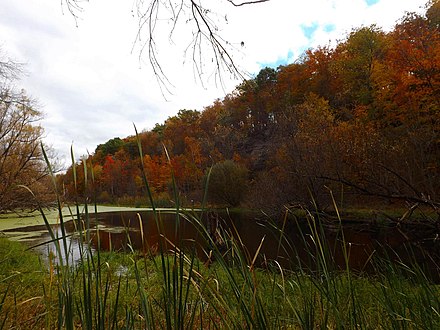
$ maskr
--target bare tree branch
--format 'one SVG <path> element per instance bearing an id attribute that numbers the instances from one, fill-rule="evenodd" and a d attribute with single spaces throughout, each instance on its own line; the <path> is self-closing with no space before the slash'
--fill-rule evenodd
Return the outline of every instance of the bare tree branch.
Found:
<path id="1" fill-rule="evenodd" d="M 369 196 L 373 196 L 391 199 L 401 200 L 413 202 L 431 206 L 435 208 L 440 207 L 440 202 L 434 201 L 427 196 L 421 194 L 420 196 L 403 194 L 397 192 L 393 193 L 386 193 L 378 191 L 374 191 L 367 187 L 349 180 L 339 177 L 333 177 L 322 175 L 318 176 L 315 178 L 331 181 L 338 182 L 355 189 L 365 195 Z"/>
<path id="2" fill-rule="evenodd" d="M 4 56 L 0 56 L 0 78 L 2 78 L 6 81 L 17 79 L 18 77 L 22 72 L 22 64 L 18 63 L 14 61 L 9 58 L 5 58 Z M 2 54 L 1 47 L 0 49 L 0 54 Z"/>
<path id="3" fill-rule="evenodd" d="M 251 1 L 247 1 L 240 3 L 235 3 L 235 2 L 231 0 L 227 0 L 228 2 L 232 4 L 232 5 L 237 7 L 246 5 L 262 3 L 270 1 L 271 0 L 259 0 Z"/>
<path id="4" fill-rule="evenodd" d="M 61 4 L 61 8 L 64 8 L 63 4 L 65 3 L 65 5 L 67 9 L 70 14 L 74 19 L 76 24 L 77 24 L 78 19 L 81 12 L 83 12 L 83 8 L 81 4 L 81 3 L 86 2 L 88 2 L 88 0 L 60 0 Z"/>
<path id="5" fill-rule="evenodd" d="M 183 29 L 183 24 L 192 30 L 186 34 L 188 43 L 182 55 L 185 59 L 188 51 L 192 50 L 190 55 L 193 65 L 193 70 L 196 77 L 203 85 L 205 79 L 212 77 L 223 86 L 223 74 L 230 74 L 235 78 L 242 79 L 247 75 L 235 62 L 232 54 L 239 49 L 235 45 L 243 45 L 242 40 L 235 42 L 228 41 L 220 34 L 222 23 L 219 15 L 208 7 L 209 1 L 197 0 L 133 0 L 133 14 L 137 16 L 138 22 L 137 32 L 132 51 L 139 45 L 139 62 L 143 62 L 144 54 L 148 59 L 148 63 L 154 74 L 163 94 L 170 93 L 170 88 L 172 84 L 168 78 L 168 74 L 159 55 L 159 37 L 164 29 L 168 29 L 168 41 L 173 44 L 173 37 L 178 29 Z M 87 0 L 60 0 L 76 20 L 82 11 L 82 3 Z M 231 0 L 223 0 L 235 7 L 263 3 L 271 0 L 253 0 L 240 2 Z M 227 16 L 222 16 L 223 23 L 228 24 Z M 212 68 L 213 72 L 206 72 L 208 67 Z"/>

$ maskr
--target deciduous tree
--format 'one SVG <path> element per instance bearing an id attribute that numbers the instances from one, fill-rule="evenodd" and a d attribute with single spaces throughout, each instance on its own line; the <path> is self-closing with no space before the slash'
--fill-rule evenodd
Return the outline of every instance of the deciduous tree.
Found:
<path id="1" fill-rule="evenodd" d="M 41 197 L 48 197 L 48 191 L 41 182 L 47 174 L 46 167 L 42 157 L 40 144 L 43 136 L 43 128 L 38 124 L 43 115 L 36 107 L 35 102 L 30 99 L 24 91 L 17 92 L 7 86 L 13 69 L 11 62 L 0 62 L 0 73 L 5 79 L 0 88 L 0 212 L 10 211 L 19 208 L 31 208 L 35 206 L 35 202 L 24 189 L 18 186 L 23 185 L 28 187 Z"/>

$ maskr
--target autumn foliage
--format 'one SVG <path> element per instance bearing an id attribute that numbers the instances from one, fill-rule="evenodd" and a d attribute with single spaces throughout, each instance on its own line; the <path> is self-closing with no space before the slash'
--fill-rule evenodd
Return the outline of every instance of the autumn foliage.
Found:
<path id="1" fill-rule="evenodd" d="M 295 63 L 274 69 L 265 67 L 252 79 L 243 82 L 231 93 L 201 111 L 182 110 L 151 130 L 138 134 L 144 155 L 143 162 L 154 196 L 164 200 L 172 200 L 171 182 L 174 175 L 183 202 L 195 201 L 199 204 L 203 196 L 205 177 L 209 168 L 219 163 L 228 164 L 230 169 L 242 169 L 247 175 L 239 201 L 223 203 L 237 205 L 245 202 L 248 206 L 280 208 L 284 205 L 309 202 L 312 198 L 320 207 L 329 202 L 329 190 L 335 191 L 344 203 L 353 204 L 369 201 L 389 201 L 401 200 L 438 205 L 440 194 L 440 73 L 440 2 L 432 1 L 427 6 L 425 14 L 407 13 L 389 33 L 374 25 L 355 29 L 335 47 L 324 46 L 308 50 Z M 98 147 L 94 154 L 83 160 L 94 169 L 94 182 L 87 192 L 79 186 L 75 192 L 71 167 L 62 179 L 68 199 L 77 194 L 82 197 L 98 196 L 98 202 L 116 202 L 122 198 L 140 198 L 144 195 L 136 137 L 130 136 L 123 139 L 114 139 Z M 83 171 L 84 166 L 77 163 L 77 172 Z"/>

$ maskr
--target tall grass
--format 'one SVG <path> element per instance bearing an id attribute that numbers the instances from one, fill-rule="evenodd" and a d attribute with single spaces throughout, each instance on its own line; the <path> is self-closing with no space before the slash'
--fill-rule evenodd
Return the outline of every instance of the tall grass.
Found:
<path id="1" fill-rule="evenodd" d="M 30 291 L 25 270 L 13 274 L 13 266 L 4 267 L 5 273 L 0 273 L 0 328 L 86 329 L 224 329 L 277 329 L 281 328 L 306 329 L 408 329 L 440 329 L 440 288 L 432 283 L 417 263 L 394 262 L 395 256 L 372 257 L 371 261 L 376 268 L 375 274 L 355 273 L 350 268 L 350 243 L 345 240 L 343 220 L 339 216 L 337 226 L 338 238 L 333 245 L 326 238 L 324 224 L 317 213 L 306 210 L 306 231 L 301 224 L 297 228 L 302 245 L 293 241 L 285 229 L 294 222 L 300 223 L 288 209 L 280 223 L 267 221 L 266 225 L 272 229 L 276 240 L 268 236 L 263 237 L 254 252 L 246 247 L 233 221 L 227 226 L 207 224 L 204 212 L 194 212 L 181 208 L 176 184 L 172 176 L 174 209 L 176 241 L 165 236 L 162 213 L 157 210 L 149 187 L 148 174 L 141 163 L 147 201 L 152 207 L 152 213 L 160 238 L 156 250 L 150 243 L 143 230 L 143 218 L 138 217 L 143 249 L 136 250 L 130 241 L 127 227 L 128 253 L 100 252 L 99 234 L 91 229 L 92 214 L 87 199 L 81 201 L 77 198 L 73 217 L 76 228 L 74 236 L 79 243 L 79 261 L 73 261 L 74 249 L 65 227 L 66 219 L 61 211 L 62 203 L 58 194 L 60 236 L 49 225 L 42 207 L 40 211 L 51 237 L 47 244 L 55 246 L 53 259 L 42 268 L 45 274 L 38 278 L 39 286 Z M 276 244 L 279 254 L 290 253 L 292 267 L 283 265 L 277 260 L 267 260 L 262 252 L 265 244 Z M 189 224 L 196 228 L 198 237 L 190 242 L 182 237 L 182 226 Z M 84 162 L 85 190 L 92 187 L 87 180 L 94 180 L 93 166 Z M 9 265 L 14 258 L 21 258 L 21 253 L 3 254 L 0 265 Z M 338 266 L 334 258 L 336 250 L 342 250 L 344 266 Z M 98 249 L 93 250 L 90 243 L 95 234 L 98 240 Z M 196 252 L 204 248 L 204 258 Z M 84 212 L 80 212 L 79 203 L 84 204 Z M 142 161 L 142 149 L 138 140 L 139 151 Z M 37 304 L 38 308 L 26 309 Z M 77 178 L 74 171 L 75 187 Z"/>

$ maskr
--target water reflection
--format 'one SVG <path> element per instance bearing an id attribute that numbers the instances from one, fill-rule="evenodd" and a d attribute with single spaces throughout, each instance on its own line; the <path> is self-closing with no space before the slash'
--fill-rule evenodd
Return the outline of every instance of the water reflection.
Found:
<path id="1" fill-rule="evenodd" d="M 282 225 L 276 226 L 264 220 L 260 220 L 241 214 L 230 215 L 213 213 L 203 217 L 203 224 L 212 238 L 212 242 L 221 250 L 228 251 L 231 238 L 243 251 L 250 263 L 258 250 L 258 256 L 255 260 L 258 266 L 267 266 L 271 261 L 275 260 L 284 267 L 289 268 L 307 267 L 312 270 L 317 268 L 319 264 L 318 259 L 323 257 L 334 260 L 335 267 L 345 268 L 347 259 L 349 267 L 356 271 L 374 271 L 374 265 L 371 261 L 379 257 L 385 257 L 407 264 L 416 261 L 438 280 L 439 274 L 440 249 L 437 229 L 423 231 L 416 227 L 382 227 L 356 223 L 344 223 L 343 230 L 336 224 L 324 224 L 322 227 L 305 219 L 297 221 L 291 219 Z M 212 247 L 198 227 L 184 216 L 177 217 L 173 213 L 159 213 L 159 222 L 156 222 L 151 212 L 141 212 L 130 211 L 102 213 L 90 216 L 90 245 L 93 252 L 99 249 L 106 251 L 120 251 L 137 250 L 154 254 L 161 249 L 165 251 L 180 249 L 195 252 L 201 260 L 206 260 Z M 71 262 L 76 262 L 80 257 L 81 238 L 75 229 L 74 221 L 70 221 L 65 225 Z M 17 230 L 38 233 L 29 244 L 36 245 L 50 240 L 49 234 L 44 231 L 44 226 L 36 226 Z M 35 248 L 47 256 L 55 251 L 52 243 Z M 58 237 L 62 236 L 60 226 L 53 226 L 54 231 Z"/>

